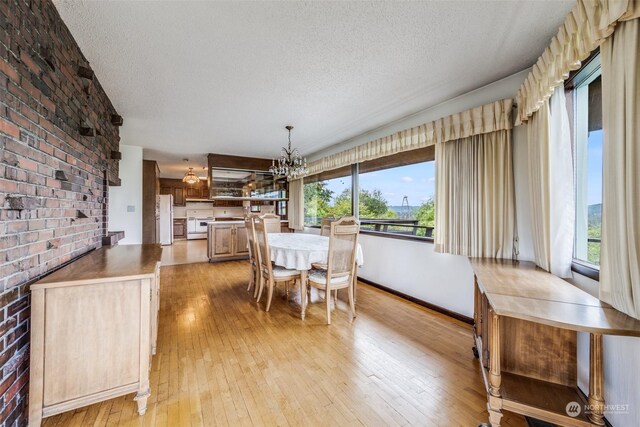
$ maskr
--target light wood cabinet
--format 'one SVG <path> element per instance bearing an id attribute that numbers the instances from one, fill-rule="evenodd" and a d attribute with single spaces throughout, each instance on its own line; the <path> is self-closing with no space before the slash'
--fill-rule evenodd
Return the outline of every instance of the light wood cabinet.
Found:
<path id="1" fill-rule="evenodd" d="M 248 257 L 248 239 L 244 223 L 228 223 L 223 222 L 215 224 L 209 224 L 208 229 L 208 257 L 210 261 L 214 261 L 230 259 L 240 259 Z"/>
<path id="2" fill-rule="evenodd" d="M 150 392 L 149 375 L 152 354 L 155 353 L 158 325 L 160 262 L 162 250 L 158 245 L 126 245 L 100 248 L 37 282 L 31 285 L 32 305 L 29 411 L 29 425 L 39 427 L 42 418 L 135 392 L 139 415 L 145 413 Z"/>

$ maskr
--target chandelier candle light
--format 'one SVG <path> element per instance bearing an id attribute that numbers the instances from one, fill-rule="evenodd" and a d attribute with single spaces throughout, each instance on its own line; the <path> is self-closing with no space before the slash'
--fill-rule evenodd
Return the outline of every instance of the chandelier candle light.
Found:
<path id="1" fill-rule="evenodd" d="M 291 144 L 291 131 L 294 127 L 289 125 L 285 127 L 289 132 L 287 148 L 283 147 L 281 151 L 281 156 L 277 161 L 274 159 L 269 170 L 272 174 L 281 177 L 287 177 L 289 180 L 298 178 L 306 175 L 308 171 L 306 158 L 301 157 L 297 149 L 292 149 Z"/>

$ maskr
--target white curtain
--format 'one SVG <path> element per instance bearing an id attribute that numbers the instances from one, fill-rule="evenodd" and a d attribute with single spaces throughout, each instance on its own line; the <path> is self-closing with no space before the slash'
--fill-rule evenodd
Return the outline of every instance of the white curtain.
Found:
<path id="1" fill-rule="evenodd" d="M 503 130 L 436 144 L 436 190 L 435 251 L 474 257 L 514 258 L 515 216 L 511 134 L 511 130 Z"/>
<path id="2" fill-rule="evenodd" d="M 619 23 L 614 34 L 601 45 L 601 55 L 604 142 L 603 140 L 603 199 L 600 298 L 626 314 L 640 319 L 640 19 Z"/>
<path id="3" fill-rule="evenodd" d="M 441 118 L 437 120 L 404 130 L 395 133 L 319 159 L 309 164 L 309 175 L 395 154 L 402 152 L 426 147 L 439 143 L 485 133 L 512 128 L 512 99 L 504 99 Z"/>
<path id="4" fill-rule="evenodd" d="M 300 230 L 304 229 L 304 194 L 303 179 L 297 179 L 295 180 L 289 181 L 289 191 L 287 207 L 288 223 L 289 228 L 296 230 Z"/>
<path id="5" fill-rule="evenodd" d="M 542 106 L 530 119 L 528 125 L 528 138 L 529 180 L 532 216 L 532 226 L 535 260 L 538 266 L 560 277 L 571 277 L 571 266 L 573 250 L 575 211 L 574 202 L 572 148 L 568 116 L 563 86 L 558 86 L 550 100 L 545 100 Z"/>

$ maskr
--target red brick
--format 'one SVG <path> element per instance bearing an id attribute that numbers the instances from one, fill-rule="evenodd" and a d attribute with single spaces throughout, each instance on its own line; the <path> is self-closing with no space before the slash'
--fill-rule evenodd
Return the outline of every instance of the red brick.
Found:
<path id="1" fill-rule="evenodd" d="M 15 82 L 18 83 L 20 78 L 17 72 L 7 63 L 5 59 L 1 58 L 0 59 L 0 71 L 2 72 L 8 77 Z"/>
<path id="2" fill-rule="evenodd" d="M 11 136 L 15 138 L 19 138 L 19 128 L 14 124 L 2 117 L 0 117 L 0 132 L 4 133 Z"/>
<path id="3" fill-rule="evenodd" d="M 0 192 L 9 193 L 15 193 L 17 190 L 17 183 L 13 181 L 3 180 L 5 179 L 0 179 Z"/>

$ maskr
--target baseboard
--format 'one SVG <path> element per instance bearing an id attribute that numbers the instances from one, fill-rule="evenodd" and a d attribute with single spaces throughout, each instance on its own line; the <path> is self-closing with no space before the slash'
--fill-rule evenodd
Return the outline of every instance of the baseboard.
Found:
<path id="1" fill-rule="evenodd" d="M 370 280 L 358 277 L 358 280 L 371 286 L 394 295 L 401 298 L 421 306 L 440 313 L 471 325 L 475 324 L 472 318 L 461 314 L 428 302 L 419 299 L 396 290 L 379 284 Z"/>

